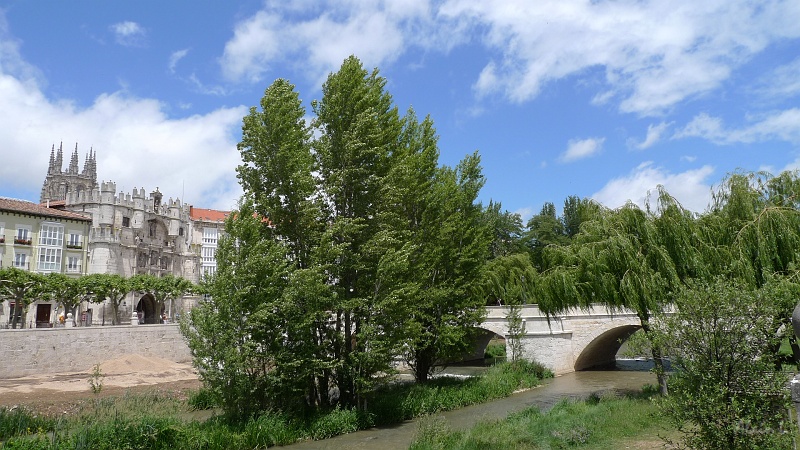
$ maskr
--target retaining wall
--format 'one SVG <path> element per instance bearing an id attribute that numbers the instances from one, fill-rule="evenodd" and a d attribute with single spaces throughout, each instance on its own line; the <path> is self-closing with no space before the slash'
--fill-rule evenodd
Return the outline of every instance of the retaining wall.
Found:
<path id="1" fill-rule="evenodd" d="M 129 354 L 138 354 L 148 357 L 158 357 L 175 362 L 186 363 L 191 362 L 191 355 L 177 324 L 166 325 L 116 326 L 40 329 L 0 330 L 0 378 L 13 378 L 39 374 L 66 372 L 81 372 L 90 370 L 94 365 Z"/>

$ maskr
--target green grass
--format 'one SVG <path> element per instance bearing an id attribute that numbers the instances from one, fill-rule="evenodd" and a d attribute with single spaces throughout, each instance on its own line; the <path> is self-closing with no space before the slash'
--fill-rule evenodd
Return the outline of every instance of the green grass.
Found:
<path id="1" fill-rule="evenodd" d="M 545 414 L 534 408 L 528 409 L 500 421 L 483 422 L 464 432 L 449 431 L 442 422 L 435 419 L 421 422 L 417 436 L 411 448 L 416 450 L 463 449 L 557 449 L 576 448 L 609 449 L 624 448 L 626 444 L 640 437 L 650 442 L 660 433 L 665 432 L 669 434 L 674 432 L 667 420 L 659 414 L 657 406 L 645 395 L 621 397 L 615 396 L 594 397 L 584 401 L 562 401 Z"/>
<path id="2" fill-rule="evenodd" d="M 489 359 L 506 358 L 506 346 L 504 342 L 498 342 L 492 341 L 487 347 L 485 353 L 484 358 Z"/>
<path id="3" fill-rule="evenodd" d="M 536 386 L 542 378 L 552 375 L 540 365 L 523 362 L 496 365 L 483 376 L 464 380 L 448 378 L 436 379 L 425 385 L 406 383 L 392 385 L 376 391 L 368 399 L 369 408 L 365 411 L 338 408 L 306 418 L 294 418 L 278 412 L 268 412 L 242 423 L 230 423 L 221 416 L 202 421 L 191 419 L 194 410 L 210 408 L 213 403 L 213 395 L 202 390 L 190 394 L 188 398 L 170 392 L 157 390 L 142 394 L 128 394 L 117 397 L 94 398 L 81 404 L 73 414 L 57 418 L 40 417 L 24 409 L 7 410 L 0 408 L 0 449 L 95 449 L 104 450 L 127 449 L 255 449 L 287 444 L 306 439 L 323 439 L 380 424 L 389 424 L 432 413 L 484 402 L 509 395 L 517 389 Z"/>

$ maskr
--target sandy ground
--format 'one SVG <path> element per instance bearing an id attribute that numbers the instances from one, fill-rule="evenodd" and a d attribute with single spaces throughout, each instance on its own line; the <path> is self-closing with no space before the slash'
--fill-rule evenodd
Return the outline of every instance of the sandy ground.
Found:
<path id="1" fill-rule="evenodd" d="M 44 413 L 62 413 L 83 400 L 97 396 L 121 395 L 128 391 L 141 392 L 156 389 L 163 389 L 173 391 L 184 391 L 200 388 L 200 383 L 192 365 L 176 363 L 163 359 L 130 354 L 100 364 L 102 388 L 98 394 L 93 393 L 90 384 L 94 367 L 88 367 L 85 371 L 68 373 L 48 374 L 8 379 L 0 379 L 0 407 L 23 406 Z"/>

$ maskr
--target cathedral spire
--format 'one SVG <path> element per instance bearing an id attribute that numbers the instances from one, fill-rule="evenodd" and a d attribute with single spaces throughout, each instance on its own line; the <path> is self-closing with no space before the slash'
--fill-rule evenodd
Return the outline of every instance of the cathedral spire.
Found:
<path id="1" fill-rule="evenodd" d="M 71 158 L 68 170 L 68 173 L 73 174 L 77 174 L 78 172 L 78 155 L 77 144 L 76 142 L 76 146 Z"/>
<path id="2" fill-rule="evenodd" d="M 59 148 L 56 155 L 55 166 L 56 171 L 53 172 L 55 173 L 60 173 L 62 172 L 63 164 L 63 140 L 60 144 Z"/>

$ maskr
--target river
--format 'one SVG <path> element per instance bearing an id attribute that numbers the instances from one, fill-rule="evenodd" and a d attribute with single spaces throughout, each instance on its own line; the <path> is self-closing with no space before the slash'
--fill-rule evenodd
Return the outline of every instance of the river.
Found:
<path id="1" fill-rule="evenodd" d="M 581 371 L 560 376 L 546 381 L 539 387 L 504 398 L 487 403 L 438 414 L 454 430 L 468 429 L 481 420 L 502 419 L 511 413 L 535 406 L 541 410 L 546 410 L 565 398 L 584 398 L 594 393 L 609 391 L 621 391 L 640 390 L 644 384 L 656 384 L 656 377 L 652 373 L 642 370 L 648 368 L 637 361 L 618 361 L 618 366 L 624 370 Z M 329 450 L 358 449 L 378 449 L 382 450 L 407 449 L 411 443 L 418 429 L 418 420 L 411 420 L 397 425 L 370 429 L 344 435 L 321 441 L 309 441 L 284 447 L 294 450 L 324 449 Z M 466 369 L 456 368 L 452 372 L 463 373 Z"/>

